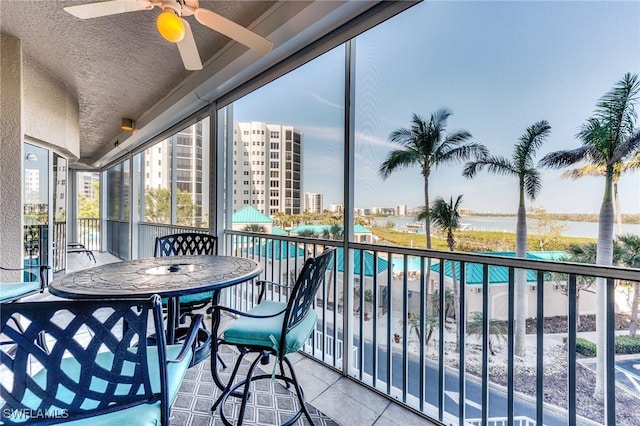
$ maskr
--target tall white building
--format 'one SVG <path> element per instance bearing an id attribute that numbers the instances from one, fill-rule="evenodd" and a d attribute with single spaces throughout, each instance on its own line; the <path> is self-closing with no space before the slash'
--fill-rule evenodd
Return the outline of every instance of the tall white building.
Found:
<path id="1" fill-rule="evenodd" d="M 399 216 L 407 216 L 408 212 L 408 207 L 406 204 L 402 204 L 402 205 L 397 206 L 396 211 L 396 215 Z"/>
<path id="2" fill-rule="evenodd" d="M 25 203 L 36 203 L 36 204 L 40 202 L 40 171 L 37 169 L 25 169 L 25 181 L 24 185 L 25 189 Z"/>
<path id="3" fill-rule="evenodd" d="M 311 213 L 322 213 L 323 209 L 323 194 L 319 193 L 315 193 L 305 192 L 304 195 L 303 211 L 307 211 Z"/>
<path id="4" fill-rule="evenodd" d="M 92 200 L 97 196 L 95 188 L 95 184 L 99 184 L 99 173 L 95 172 L 80 172 L 77 174 L 79 182 L 79 194 L 87 197 Z"/>
<path id="5" fill-rule="evenodd" d="M 193 225 L 197 226 L 208 221 L 209 192 L 208 177 L 203 171 L 209 169 L 209 127 L 200 121 L 186 128 L 167 139 L 147 149 L 144 156 L 144 163 L 141 168 L 144 174 L 144 189 L 172 188 L 172 191 L 187 192 L 195 206 L 194 219 Z M 172 167 L 176 171 L 174 176 L 170 175 Z"/>
<path id="6" fill-rule="evenodd" d="M 241 122 L 236 124 L 234 131 L 233 200 L 235 212 L 248 204 L 261 212 L 271 216 L 277 212 L 288 214 L 302 214 L 302 160 L 301 149 L 303 141 L 303 134 L 289 125 L 271 124 L 260 122 Z"/>

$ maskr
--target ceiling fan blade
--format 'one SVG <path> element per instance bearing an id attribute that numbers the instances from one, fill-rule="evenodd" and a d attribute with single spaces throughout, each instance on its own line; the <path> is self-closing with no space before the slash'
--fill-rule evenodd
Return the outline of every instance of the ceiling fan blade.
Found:
<path id="1" fill-rule="evenodd" d="M 273 43 L 265 38 L 230 20 L 207 9 L 197 8 L 194 12 L 195 17 L 199 22 L 215 31 L 220 33 L 264 55 L 268 54 L 272 49 Z"/>
<path id="2" fill-rule="evenodd" d="M 152 5 L 150 1 L 146 0 L 109 0 L 111 1 L 106 1 L 70 6 L 62 8 L 67 12 L 81 19 L 86 19 L 129 12 L 151 9 Z"/>
<path id="3" fill-rule="evenodd" d="M 199 70 L 203 68 L 200 56 L 190 27 L 187 21 L 181 18 L 185 29 L 185 34 L 182 40 L 177 43 L 178 49 L 185 67 L 188 70 Z"/>

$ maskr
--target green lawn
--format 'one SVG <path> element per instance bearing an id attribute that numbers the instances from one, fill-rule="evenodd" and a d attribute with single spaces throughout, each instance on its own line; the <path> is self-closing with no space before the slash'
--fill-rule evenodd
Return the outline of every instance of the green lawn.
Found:
<path id="1" fill-rule="evenodd" d="M 470 252 L 501 251 L 515 251 L 516 233 L 470 230 L 457 232 L 455 236 L 457 251 Z M 574 243 L 579 244 L 596 241 L 591 238 L 545 235 L 541 236 L 529 234 L 528 239 L 528 249 L 533 251 L 544 250 L 566 250 L 569 244 Z M 384 228 L 374 227 L 370 229 L 379 239 L 379 244 L 397 245 L 407 247 L 426 248 L 425 235 L 401 232 Z M 432 249 L 449 250 L 445 236 L 434 234 L 432 238 Z"/>

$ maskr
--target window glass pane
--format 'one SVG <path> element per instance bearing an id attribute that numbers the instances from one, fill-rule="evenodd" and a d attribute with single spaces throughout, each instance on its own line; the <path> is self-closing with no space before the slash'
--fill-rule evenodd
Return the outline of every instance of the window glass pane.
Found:
<path id="1" fill-rule="evenodd" d="M 210 121 L 207 117 L 149 148 L 140 154 L 140 193 L 144 194 L 140 199 L 140 217 L 143 222 L 206 228 L 209 228 L 209 201 L 210 197 L 209 174 L 209 143 Z"/>
<path id="2" fill-rule="evenodd" d="M 244 211 L 235 215 L 233 228 L 271 233 L 283 228 L 287 230 L 300 223 L 304 211 L 319 215 L 331 204 L 343 205 L 344 95 L 344 46 L 340 46 L 257 90 L 232 104 L 233 118 L 233 197 L 232 204 L 234 212 Z M 316 202 L 304 204 L 311 197 Z"/>
<path id="3" fill-rule="evenodd" d="M 106 182 L 107 188 L 107 217 L 111 220 L 121 220 L 128 221 L 130 214 L 129 203 L 130 193 L 130 184 L 129 159 L 122 163 L 118 164 L 107 170 Z"/>

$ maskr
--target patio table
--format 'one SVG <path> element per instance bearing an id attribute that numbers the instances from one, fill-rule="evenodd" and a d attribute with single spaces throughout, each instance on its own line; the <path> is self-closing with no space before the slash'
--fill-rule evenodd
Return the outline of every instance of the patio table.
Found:
<path id="1" fill-rule="evenodd" d="M 133 298 L 148 297 L 155 294 L 168 298 L 167 333 L 167 340 L 170 344 L 175 342 L 175 334 L 178 317 L 179 296 L 213 291 L 212 301 L 214 305 L 219 303 L 220 291 L 225 288 L 248 281 L 258 276 L 262 271 L 260 264 L 251 259 L 239 257 L 210 255 L 191 255 L 193 256 L 157 257 L 118 262 L 99 266 L 68 274 L 55 279 L 49 286 L 50 294 L 65 298 Z M 215 382 L 221 388 L 225 387 L 217 376 L 216 362 L 217 353 L 212 357 L 212 371 Z M 216 336 L 212 336 L 213 350 L 217 349 Z M 219 317 L 220 312 L 213 312 L 213 318 Z"/>

